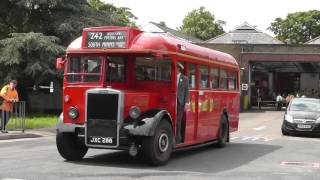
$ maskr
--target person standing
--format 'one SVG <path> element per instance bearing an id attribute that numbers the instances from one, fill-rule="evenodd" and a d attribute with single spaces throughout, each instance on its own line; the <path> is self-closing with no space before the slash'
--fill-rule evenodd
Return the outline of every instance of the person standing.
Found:
<path id="1" fill-rule="evenodd" d="M 183 142 L 182 135 L 182 131 L 181 127 L 183 115 L 186 105 L 190 104 L 189 103 L 189 85 L 188 78 L 182 74 L 184 67 L 181 63 L 178 63 L 177 66 L 177 83 L 176 81 L 177 87 L 177 110 L 176 133 L 176 143 L 180 143 Z"/>
<path id="2" fill-rule="evenodd" d="M 277 110 L 281 110 L 282 106 L 283 98 L 280 93 L 279 93 L 277 97 L 276 98 Z"/>
<path id="3" fill-rule="evenodd" d="M 11 80 L 8 84 L 3 87 L 0 92 L 0 96 L 4 99 L 3 100 L 1 107 L 2 112 L 1 115 L 2 124 L 1 131 L 3 133 L 7 133 L 6 129 L 5 131 L 6 126 L 9 121 L 10 112 L 14 111 L 13 110 L 13 103 L 18 102 L 19 100 L 18 93 L 16 89 L 17 81 L 15 80 Z"/>

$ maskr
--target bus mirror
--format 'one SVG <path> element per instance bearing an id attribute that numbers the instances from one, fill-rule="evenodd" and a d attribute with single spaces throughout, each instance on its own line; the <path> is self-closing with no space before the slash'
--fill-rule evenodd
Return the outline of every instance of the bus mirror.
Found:
<path id="1" fill-rule="evenodd" d="M 56 61 L 56 69 L 60 70 L 63 69 L 64 65 L 65 60 L 64 62 L 63 58 L 57 58 Z"/>

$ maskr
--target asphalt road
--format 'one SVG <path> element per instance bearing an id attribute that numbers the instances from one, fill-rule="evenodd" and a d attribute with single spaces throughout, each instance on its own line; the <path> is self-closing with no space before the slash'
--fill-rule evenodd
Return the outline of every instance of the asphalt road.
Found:
<path id="1" fill-rule="evenodd" d="M 63 160 L 58 153 L 55 144 L 55 136 L 41 138 L 21 140 L 0 141 L 0 180 L 19 179 L 33 180 L 54 179 L 130 179 L 196 179 L 194 180 L 203 179 L 252 179 L 256 180 L 263 179 L 315 179 L 320 180 L 320 138 L 296 137 L 285 137 L 281 135 L 280 127 L 283 115 L 283 112 L 271 111 L 260 111 L 256 112 L 242 113 L 240 117 L 240 127 L 238 132 L 232 134 L 231 139 L 231 143 L 223 149 L 220 149 L 209 146 L 190 150 L 175 152 L 167 165 L 159 167 L 151 167 L 138 158 L 131 157 L 125 152 L 119 151 L 90 149 L 84 160 L 80 162 L 68 162 Z"/>

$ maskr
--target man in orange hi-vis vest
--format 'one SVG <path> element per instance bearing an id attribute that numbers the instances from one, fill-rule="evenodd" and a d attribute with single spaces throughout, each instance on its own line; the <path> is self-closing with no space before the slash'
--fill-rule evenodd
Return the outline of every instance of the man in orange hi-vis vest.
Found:
<path id="1" fill-rule="evenodd" d="M 3 101 L 1 107 L 2 112 L 1 119 L 2 121 L 1 126 L 1 132 L 3 133 L 7 133 L 7 131 L 5 129 L 6 126 L 9 121 L 10 112 L 14 111 L 13 110 L 13 104 L 14 102 L 18 102 L 19 100 L 18 94 L 15 88 L 16 88 L 17 82 L 16 80 L 11 80 L 9 84 L 5 85 L 1 90 L 0 95 L 3 99 Z"/>

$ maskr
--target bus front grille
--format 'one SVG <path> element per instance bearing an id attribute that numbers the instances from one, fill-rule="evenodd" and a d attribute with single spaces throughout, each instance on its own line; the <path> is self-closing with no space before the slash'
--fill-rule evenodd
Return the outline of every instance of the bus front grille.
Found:
<path id="1" fill-rule="evenodd" d="M 119 105 L 119 94 L 110 93 L 105 93 L 93 92 L 95 93 L 87 92 L 86 109 L 86 144 L 90 146 L 103 147 L 114 147 L 118 146 L 119 138 L 119 110 L 120 112 Z"/>

